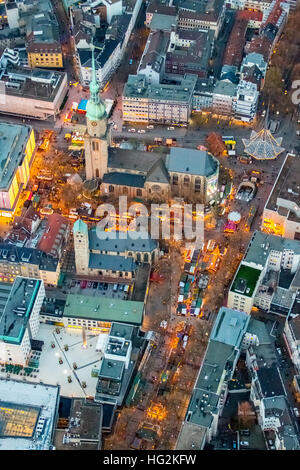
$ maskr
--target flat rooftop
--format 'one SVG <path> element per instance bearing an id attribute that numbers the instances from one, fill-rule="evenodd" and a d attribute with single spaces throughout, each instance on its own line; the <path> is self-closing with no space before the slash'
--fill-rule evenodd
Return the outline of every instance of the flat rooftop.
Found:
<path id="1" fill-rule="evenodd" d="M 6 342 L 16 344 L 20 344 L 21 342 L 29 320 L 31 312 L 40 288 L 42 282 L 41 280 L 25 278 L 17 276 L 9 293 L 0 321 L 0 339 Z"/>
<path id="2" fill-rule="evenodd" d="M 12 95 L 33 100 L 41 100 L 50 102 L 54 101 L 61 85 L 66 76 L 64 72 L 36 69 L 30 69 L 22 67 L 8 67 L 1 75 L 0 71 L 0 82 L 5 82 L 5 92 L 6 96 Z"/>
<path id="3" fill-rule="evenodd" d="M 39 360 L 38 368 L 28 377 L 22 377 L 24 382 L 29 381 L 37 384 L 41 383 L 60 386 L 60 395 L 67 397 L 82 397 L 95 396 L 97 377 L 92 377 L 92 370 L 95 369 L 99 370 L 101 361 L 101 353 L 96 351 L 96 347 L 98 339 L 98 335 L 91 335 L 87 333 L 87 347 L 83 348 L 82 332 L 78 330 L 65 331 L 65 328 L 59 328 L 59 333 L 56 332 L 56 328 L 52 325 L 41 323 L 36 339 L 44 342 Z M 17 374 L 10 373 L 10 378 L 19 378 Z M 0 372 L 0 377 L 6 377 L 5 369 L 4 372 Z M 74 362 L 78 367 L 74 370 Z M 72 382 L 67 381 L 69 376 Z M 69 347 L 65 351 L 65 345 Z M 61 365 L 59 359 L 63 361 Z M 85 381 L 86 388 L 83 386 Z"/>
<path id="4" fill-rule="evenodd" d="M 197 80 L 197 75 L 186 75 L 184 79 L 182 79 L 181 84 L 171 85 L 166 84 L 150 85 L 146 84 L 145 77 L 142 75 L 129 75 L 127 83 L 125 85 L 123 93 L 123 100 L 130 98 L 141 98 L 156 100 L 163 100 L 161 99 L 177 102 L 184 102 L 188 104 L 191 102 L 194 90 Z"/>
<path id="5" fill-rule="evenodd" d="M 282 252 L 285 250 L 290 250 L 299 256 L 300 252 L 300 245 L 299 241 L 268 234 L 260 231 L 255 231 L 250 241 L 245 254 L 244 261 L 250 263 L 254 263 L 261 266 L 265 266 L 267 260 L 269 256 L 271 250 Z"/>
<path id="6" fill-rule="evenodd" d="M 108 298 L 69 294 L 67 298 L 63 316 L 66 317 L 88 319 L 99 321 L 111 321 L 139 325 L 142 323 L 144 306 L 144 302 L 122 300 L 114 298 Z"/>
<path id="7" fill-rule="evenodd" d="M 239 312 L 225 307 L 221 307 L 219 311 L 212 331 L 210 337 L 213 340 L 221 342 L 235 347 L 239 347 L 242 341 L 243 337 L 245 333 L 250 319 L 249 315 L 248 315 L 243 312 Z"/>
<path id="8" fill-rule="evenodd" d="M 254 291 L 258 281 L 261 271 L 259 270 L 243 264 L 241 264 L 238 270 L 232 286 L 231 291 L 248 297 L 252 297 Z"/>
<path id="9" fill-rule="evenodd" d="M 300 188 L 299 179 L 297 176 L 299 173 L 300 166 L 299 161 L 299 157 L 288 154 L 278 176 L 274 186 L 265 206 L 265 209 L 273 211 L 278 211 L 279 206 L 277 202 L 278 198 L 281 198 L 291 202 L 298 206 L 298 211 L 300 208 Z M 286 212 L 287 218 L 294 221 L 299 221 L 300 217 L 299 215 L 289 209 Z"/>
<path id="10" fill-rule="evenodd" d="M 53 429 L 55 425 L 59 399 L 59 387 L 50 385 L 12 380 L 0 379 L 0 450 L 49 450 L 52 443 L 52 439 Z"/>
<path id="11" fill-rule="evenodd" d="M 26 145 L 32 130 L 32 126 L 12 124 L 4 122 L 0 122 L 0 146 L 1 150 L 0 157 L 0 190 L 8 190 L 19 165 L 22 163 Z"/>

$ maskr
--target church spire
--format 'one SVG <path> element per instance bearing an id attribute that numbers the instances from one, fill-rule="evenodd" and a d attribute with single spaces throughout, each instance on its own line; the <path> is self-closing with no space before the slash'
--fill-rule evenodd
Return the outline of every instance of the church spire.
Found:
<path id="1" fill-rule="evenodd" d="M 86 113 L 88 119 L 92 121 L 96 121 L 102 119 L 106 117 L 106 110 L 104 102 L 101 99 L 99 93 L 99 85 L 97 79 L 96 69 L 95 62 L 95 47 L 96 46 L 92 45 L 92 62 L 91 75 L 90 88 L 89 86 L 90 92 L 90 97 L 87 104 Z"/>

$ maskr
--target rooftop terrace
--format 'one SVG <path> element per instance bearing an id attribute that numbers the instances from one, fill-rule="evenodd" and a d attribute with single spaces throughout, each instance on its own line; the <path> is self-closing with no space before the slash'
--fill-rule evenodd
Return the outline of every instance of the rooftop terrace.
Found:
<path id="1" fill-rule="evenodd" d="M 254 291 L 261 272 L 260 270 L 251 267 L 243 264 L 241 264 L 238 270 L 233 284 L 231 290 L 232 291 L 248 297 L 252 297 Z"/>

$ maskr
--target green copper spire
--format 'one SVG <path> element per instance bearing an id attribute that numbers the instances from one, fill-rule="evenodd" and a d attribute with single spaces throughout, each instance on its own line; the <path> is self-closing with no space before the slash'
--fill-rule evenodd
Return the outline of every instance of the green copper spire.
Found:
<path id="1" fill-rule="evenodd" d="M 86 111 L 87 118 L 92 121 L 100 120 L 106 117 L 106 111 L 105 106 L 99 95 L 99 85 L 97 79 L 95 63 L 95 58 L 94 53 L 95 47 L 93 44 L 92 49 L 92 78 L 90 84 L 90 98 L 88 101 Z"/>

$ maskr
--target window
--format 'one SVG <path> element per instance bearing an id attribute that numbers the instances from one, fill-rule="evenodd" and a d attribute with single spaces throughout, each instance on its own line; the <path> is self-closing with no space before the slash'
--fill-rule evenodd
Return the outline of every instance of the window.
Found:
<path id="1" fill-rule="evenodd" d="M 109 192 L 112 192 L 110 193 L 114 192 L 114 186 L 113 185 L 109 185 Z"/>
<path id="2" fill-rule="evenodd" d="M 201 178 L 197 177 L 195 179 L 195 192 L 200 192 L 201 186 Z"/>
<path id="3" fill-rule="evenodd" d="M 137 192 L 136 193 L 138 197 L 141 197 L 142 195 L 142 190 L 141 189 L 137 189 Z"/>
<path id="4" fill-rule="evenodd" d="M 178 185 L 178 175 L 173 175 L 173 180 L 172 181 L 173 185 Z"/>
<path id="5" fill-rule="evenodd" d="M 128 189 L 125 185 L 123 188 L 123 194 L 126 194 L 124 195 L 128 194 Z"/>
<path id="6" fill-rule="evenodd" d="M 92 144 L 92 150 L 94 151 L 98 151 L 99 149 L 99 143 L 97 141 L 93 141 Z"/>
<path id="7" fill-rule="evenodd" d="M 184 186 L 189 186 L 190 181 L 190 177 L 188 176 L 184 176 L 184 184 L 183 182 Z"/>

